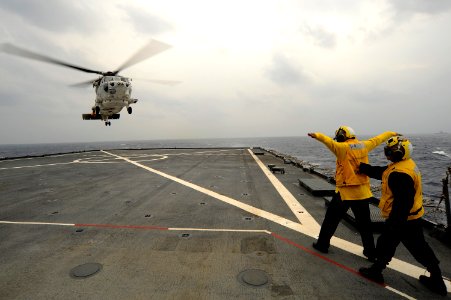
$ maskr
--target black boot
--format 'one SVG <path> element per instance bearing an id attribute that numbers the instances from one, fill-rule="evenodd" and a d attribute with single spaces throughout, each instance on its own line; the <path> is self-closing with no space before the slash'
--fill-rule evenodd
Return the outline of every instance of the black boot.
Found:
<path id="1" fill-rule="evenodd" d="M 312 244 L 313 248 L 314 248 L 319 251 L 323 253 L 328 253 L 328 247 L 323 245 L 318 242 L 315 242 Z"/>
<path id="2" fill-rule="evenodd" d="M 378 268 L 373 265 L 371 267 L 367 268 L 365 268 L 363 267 L 359 269 L 359 273 L 363 276 L 371 280 L 381 284 L 384 283 L 384 278 L 382 274 L 382 269 Z"/>
<path id="3" fill-rule="evenodd" d="M 369 251 L 365 249 L 363 250 L 363 254 L 366 258 L 367 256 L 368 261 L 372 262 L 372 263 L 376 262 L 376 259 L 375 250 L 371 251 Z"/>
<path id="4" fill-rule="evenodd" d="M 419 280 L 420 282 L 433 292 L 443 296 L 447 296 L 447 289 L 443 279 L 441 276 L 435 276 L 431 275 L 431 277 L 423 276 L 425 275 L 420 275 Z"/>

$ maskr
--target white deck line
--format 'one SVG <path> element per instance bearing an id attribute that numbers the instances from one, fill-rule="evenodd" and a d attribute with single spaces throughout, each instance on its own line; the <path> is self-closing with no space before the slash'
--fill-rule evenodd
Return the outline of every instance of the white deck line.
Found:
<path id="1" fill-rule="evenodd" d="M 276 177 L 261 161 L 249 148 L 248 150 L 249 152 L 269 180 L 280 195 L 302 225 L 313 234 L 317 236 L 320 230 L 320 225 L 316 221 L 309 213 L 297 200 L 288 190 Z"/>
<path id="2" fill-rule="evenodd" d="M 64 226 L 75 226 L 75 224 L 65 223 L 56 223 L 38 222 L 29 222 L 11 221 L 0 221 L 0 224 L 7 224 L 26 225 L 45 225 Z"/>
<path id="3" fill-rule="evenodd" d="M 318 237 L 320 228 L 319 224 L 313 218 L 286 188 L 272 173 L 250 149 L 248 149 L 249 152 L 284 200 L 295 215 L 301 221 L 303 225 L 309 225 L 302 228 L 306 230 L 298 231 L 314 238 Z M 430 274 L 424 269 L 395 258 L 393 258 L 387 267 L 402 273 L 418 279 L 420 275 Z M 363 254 L 363 247 L 345 240 L 333 236 L 331 240 L 331 245 L 358 256 L 366 258 Z M 451 283 L 448 279 L 444 278 L 448 291 L 451 292 Z M 302 215 L 297 214 L 298 211 L 305 211 Z"/>
<path id="4" fill-rule="evenodd" d="M 226 229 L 192 228 L 167 228 L 167 230 L 176 231 L 195 231 L 218 232 L 234 232 L 243 233 L 241 232 L 248 233 L 260 233 L 271 234 L 271 232 L 266 230 L 252 230 L 230 229 Z M 42 225 L 65 226 L 74 226 L 77 224 L 67 223 L 59 223 L 37 222 L 31 222 L 9 221 L 0 221 L 0 224 L 24 225 Z M 415 299 L 406 294 L 387 285 L 386 284 L 385 288 L 395 293 L 408 299 Z"/>
<path id="5" fill-rule="evenodd" d="M 297 223 L 274 214 L 257 208 L 234 199 L 216 192 L 197 185 L 179 178 L 162 172 L 152 168 L 146 166 L 122 156 L 117 155 L 101 150 L 104 152 L 111 155 L 124 160 L 134 165 L 161 176 L 163 177 L 181 184 L 197 191 L 239 208 L 250 213 L 274 222 L 283 226 L 300 232 L 304 231 L 301 224 Z"/>
<path id="6" fill-rule="evenodd" d="M 254 233 L 260 233 L 271 234 L 271 232 L 267 230 L 256 230 L 236 229 L 223 229 L 205 228 L 168 228 L 168 230 L 173 231 L 197 231 L 216 232 L 235 232 Z"/>
<path id="7" fill-rule="evenodd" d="M 134 165 L 173 181 L 174 181 L 205 194 L 224 202 L 239 208 L 250 213 L 274 222 L 280 225 L 291 229 L 316 239 L 318 237 L 319 229 L 319 224 L 316 228 L 312 221 L 305 220 L 306 224 L 302 225 L 282 217 L 246 204 L 234 199 L 186 181 L 176 177 L 146 166 L 121 156 L 102 150 L 101 151 L 110 155 L 124 160 Z M 416 278 L 427 273 L 424 268 L 420 268 L 404 261 L 393 258 L 388 267 L 406 275 Z M 331 240 L 331 245 L 358 256 L 364 257 L 363 254 L 363 247 L 345 240 L 334 237 Z M 451 291 L 451 282 L 445 279 L 448 291 Z M 294 199 L 294 197 L 287 189 L 284 193 L 284 195 L 290 194 Z M 304 212 L 310 215 L 307 211 Z"/>

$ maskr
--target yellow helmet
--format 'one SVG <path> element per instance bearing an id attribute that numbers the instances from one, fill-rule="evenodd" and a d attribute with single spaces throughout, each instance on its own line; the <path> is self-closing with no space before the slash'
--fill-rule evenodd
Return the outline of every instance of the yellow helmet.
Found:
<path id="1" fill-rule="evenodd" d="M 333 138 L 339 142 L 343 142 L 349 139 L 353 139 L 356 137 L 355 132 L 351 127 L 347 126 L 340 126 L 335 132 L 335 138 Z"/>
<path id="2" fill-rule="evenodd" d="M 404 160 L 410 158 L 413 152 L 413 147 L 409 140 L 405 138 L 399 136 L 395 136 L 387 140 L 386 145 L 384 148 L 384 151 L 386 158 L 394 162 Z"/>

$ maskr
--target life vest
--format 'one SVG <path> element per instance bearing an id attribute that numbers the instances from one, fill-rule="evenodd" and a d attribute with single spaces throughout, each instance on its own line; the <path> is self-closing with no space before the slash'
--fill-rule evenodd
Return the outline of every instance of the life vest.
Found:
<path id="1" fill-rule="evenodd" d="M 335 179 L 337 187 L 350 186 L 369 184 L 370 180 L 368 176 L 361 174 L 357 173 L 357 171 L 361 162 L 368 163 L 368 151 L 363 142 L 356 140 L 351 139 L 346 141 L 348 147 L 346 153 L 346 157 L 343 159 L 336 159 L 336 170 Z"/>
<path id="2" fill-rule="evenodd" d="M 387 168 L 382 175 L 382 195 L 380 200 L 379 207 L 384 218 L 388 218 L 392 208 L 394 197 L 392 192 L 388 185 L 388 180 L 390 173 L 395 172 L 404 173 L 408 175 L 413 179 L 415 192 L 414 199 L 414 203 L 409 213 L 408 220 L 412 220 L 417 219 L 424 215 L 424 211 L 423 204 L 422 194 L 421 175 L 415 163 L 412 159 L 407 159 L 401 161 L 390 164 Z"/>

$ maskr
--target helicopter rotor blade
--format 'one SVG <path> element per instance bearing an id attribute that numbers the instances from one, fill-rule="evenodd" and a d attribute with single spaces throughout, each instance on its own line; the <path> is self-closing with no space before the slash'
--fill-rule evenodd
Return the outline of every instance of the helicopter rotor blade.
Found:
<path id="1" fill-rule="evenodd" d="M 181 83 L 181 81 L 165 80 L 147 79 L 137 78 L 133 78 L 134 80 L 145 81 L 159 84 L 173 86 Z"/>
<path id="2" fill-rule="evenodd" d="M 91 85 L 96 81 L 99 79 L 94 79 L 92 80 L 84 81 L 82 82 L 69 85 L 71 87 L 85 87 L 89 85 Z"/>
<path id="3" fill-rule="evenodd" d="M 150 42 L 137 52 L 122 65 L 116 70 L 117 71 L 111 72 L 115 75 L 126 68 L 127 68 L 152 56 L 153 56 L 168 49 L 173 46 L 152 39 Z"/>
<path id="4" fill-rule="evenodd" d="M 40 54 L 21 48 L 9 43 L 1 43 L 1 50 L 6 53 L 26 58 L 40 61 L 58 65 L 74 69 L 88 73 L 93 73 L 102 75 L 105 73 L 103 72 L 89 69 L 70 64 L 50 57 Z"/>

